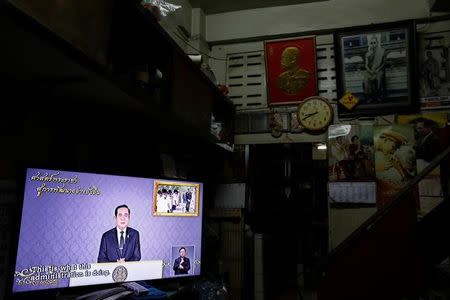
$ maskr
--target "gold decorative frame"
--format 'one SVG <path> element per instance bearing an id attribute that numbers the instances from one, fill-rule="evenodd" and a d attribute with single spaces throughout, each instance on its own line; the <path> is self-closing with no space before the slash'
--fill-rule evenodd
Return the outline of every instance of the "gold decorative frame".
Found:
<path id="1" fill-rule="evenodd" d="M 155 216 L 183 217 L 195 217 L 199 215 L 200 201 L 200 183 L 194 183 L 174 181 L 160 180 L 155 180 L 154 183 L 153 194 L 152 215 Z M 160 204 L 164 204 L 164 200 L 171 205 L 168 205 L 168 209 L 164 211 L 160 208 L 158 212 L 158 191 L 164 192 L 162 190 L 166 190 L 167 194 L 167 198 L 161 198 Z M 179 197 L 179 201 L 176 205 L 173 211 L 173 199 L 168 200 L 170 196 L 168 192 L 169 190 L 172 191 L 172 196 L 175 189 L 178 191 Z M 184 194 L 189 191 L 192 193 L 192 199 L 190 203 L 189 210 L 186 212 L 187 206 L 183 199 Z M 192 212 L 192 207 L 194 209 Z"/>
<path id="2" fill-rule="evenodd" d="M 283 105 L 301 102 L 306 98 L 317 94 L 318 90 L 317 79 L 316 52 L 316 43 L 315 36 L 306 36 L 296 38 L 272 40 L 265 41 L 265 53 L 267 81 L 267 97 L 269 105 Z"/>

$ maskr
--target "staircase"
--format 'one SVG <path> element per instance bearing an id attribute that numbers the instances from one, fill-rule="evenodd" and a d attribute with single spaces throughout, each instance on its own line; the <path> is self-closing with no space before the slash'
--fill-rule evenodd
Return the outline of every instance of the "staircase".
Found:
<path id="1" fill-rule="evenodd" d="M 405 187 L 390 204 L 380 209 L 336 248 L 330 254 L 318 267 L 316 277 L 318 300 L 339 299 L 405 299 L 414 298 L 423 294 L 429 283 L 428 281 L 434 266 L 450 255 L 450 206 L 448 180 L 448 171 L 450 152 L 450 146 L 433 160 L 424 170 L 408 183 Z M 444 200 L 422 219 L 418 220 L 413 189 L 423 178 L 439 165 L 441 166 L 441 176 L 444 194 Z"/>

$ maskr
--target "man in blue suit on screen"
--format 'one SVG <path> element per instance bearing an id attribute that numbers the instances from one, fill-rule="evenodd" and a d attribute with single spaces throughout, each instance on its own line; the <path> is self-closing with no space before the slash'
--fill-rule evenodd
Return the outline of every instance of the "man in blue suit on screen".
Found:
<path id="1" fill-rule="evenodd" d="M 98 258 L 97 262 L 114 262 L 137 261 L 141 259 L 140 245 L 139 232 L 136 230 L 128 226 L 130 218 L 130 210 L 127 205 L 120 205 L 115 210 L 115 215 L 116 227 L 104 233 L 102 236 Z"/>

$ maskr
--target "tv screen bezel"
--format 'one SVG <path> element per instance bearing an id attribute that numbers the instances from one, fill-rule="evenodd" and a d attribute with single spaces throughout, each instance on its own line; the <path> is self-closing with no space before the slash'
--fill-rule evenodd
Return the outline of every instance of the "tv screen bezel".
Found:
<path id="1" fill-rule="evenodd" d="M 83 295 L 94 291 L 106 289 L 119 286 L 123 283 L 132 281 L 77 286 L 59 287 L 44 289 L 30 290 L 17 292 L 13 292 L 14 282 L 14 274 L 16 270 L 18 249 L 22 221 L 23 207 L 25 200 L 25 191 L 27 179 L 27 171 L 30 169 L 37 169 L 68 172 L 84 173 L 98 175 L 117 176 L 166 181 L 176 181 L 195 182 L 202 185 L 202 194 L 199 198 L 203 200 L 199 204 L 202 210 L 200 228 L 202 233 L 200 243 L 202 254 L 202 261 L 204 256 L 204 235 L 205 219 L 204 214 L 205 188 L 206 184 L 204 179 L 193 178 L 191 179 L 162 176 L 154 177 L 154 175 L 147 176 L 142 174 L 136 175 L 128 173 L 121 173 L 104 171 L 100 172 L 96 172 L 96 170 L 83 169 L 81 168 L 76 170 L 63 168 L 44 166 L 46 167 L 26 167 L 21 170 L 16 184 L 17 188 L 16 202 L 14 215 L 14 219 L 19 221 L 12 224 L 12 231 L 11 244 L 8 253 L 9 257 L 6 269 L 4 295 L 6 299 L 28 299 L 28 297 L 52 297 L 62 294 L 70 294 Z M 165 286 L 169 286 L 175 283 L 182 285 L 191 284 L 196 281 L 203 275 L 204 270 L 200 263 L 200 274 L 194 274 L 186 276 L 158 278 L 156 279 L 142 279 L 137 282 L 144 282 L 149 285 Z"/>

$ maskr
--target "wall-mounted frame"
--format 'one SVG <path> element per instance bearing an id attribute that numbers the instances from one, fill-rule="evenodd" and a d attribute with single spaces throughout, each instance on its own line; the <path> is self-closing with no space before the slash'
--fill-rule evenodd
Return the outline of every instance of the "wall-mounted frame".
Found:
<path id="1" fill-rule="evenodd" d="M 420 106 L 422 110 L 443 109 L 448 109 L 450 105 L 450 49 L 448 42 L 450 39 L 450 32 L 449 27 L 450 23 L 450 19 L 438 21 L 417 24 L 417 29 L 418 51 L 417 55 L 419 74 L 418 86 L 419 92 Z"/>
<path id="2" fill-rule="evenodd" d="M 172 216 L 181 217 L 198 216 L 199 214 L 200 184 L 171 181 L 155 180 L 154 184 L 153 197 L 152 214 L 155 216 Z"/>
<path id="3" fill-rule="evenodd" d="M 268 90 L 267 97 L 269 105 L 281 105 L 297 103 L 308 97 L 317 95 L 316 47 L 315 37 L 303 37 L 301 38 L 266 41 L 265 44 L 267 84 Z"/>
<path id="4" fill-rule="evenodd" d="M 411 112 L 417 109 L 415 88 L 413 84 L 415 71 L 415 26 L 413 21 L 401 22 L 356 27 L 341 29 L 335 32 L 334 36 L 337 88 L 338 99 L 348 92 L 357 97 L 359 101 L 355 107 L 348 109 L 342 105 L 338 104 L 338 113 L 340 117 L 348 117 L 371 116 L 386 114 L 393 114 L 401 112 Z"/>

